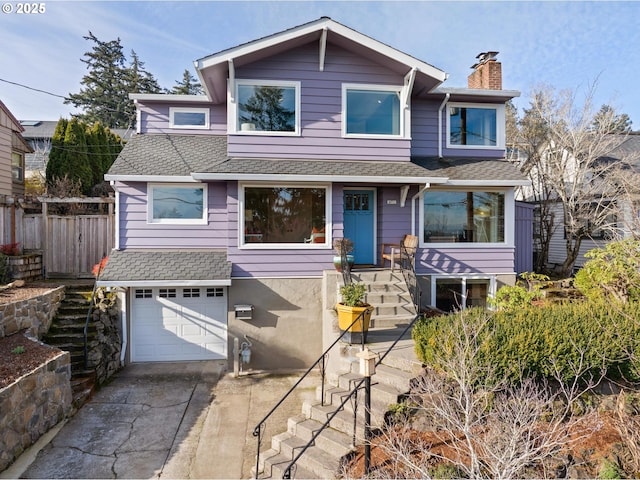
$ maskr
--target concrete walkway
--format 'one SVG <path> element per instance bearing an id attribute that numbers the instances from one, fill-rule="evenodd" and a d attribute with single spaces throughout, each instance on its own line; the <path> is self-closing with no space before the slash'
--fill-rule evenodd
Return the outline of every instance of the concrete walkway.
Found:
<path id="1" fill-rule="evenodd" d="M 211 361 L 162 364 L 133 364 L 123 369 L 54 434 L 47 435 L 29 451 L 25 452 L 11 467 L 0 474 L 1 478 L 249 478 L 255 464 L 256 440 L 252 433 L 253 428 L 290 387 L 298 380 L 300 374 L 249 374 L 237 378 L 225 373 L 226 362 Z M 303 383 L 267 424 L 262 448 L 268 448 L 271 436 L 286 430 L 286 418 L 300 413 L 303 400 L 314 397 L 319 377 L 315 374 Z"/>

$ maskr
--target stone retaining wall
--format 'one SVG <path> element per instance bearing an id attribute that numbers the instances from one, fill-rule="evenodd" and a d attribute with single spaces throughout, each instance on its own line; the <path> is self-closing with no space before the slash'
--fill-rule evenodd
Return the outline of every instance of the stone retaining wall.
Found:
<path id="1" fill-rule="evenodd" d="M 26 255 L 12 256 L 7 256 L 6 259 L 10 277 L 14 280 L 21 279 L 27 281 L 42 280 L 42 270 L 43 272 L 42 258 L 42 254 L 24 254 Z"/>
<path id="2" fill-rule="evenodd" d="M 117 371 L 121 368 L 120 357 L 122 342 L 122 328 L 119 305 L 116 301 L 113 305 L 103 309 L 97 308 L 92 311 L 92 321 L 95 326 L 97 334 L 95 337 L 89 339 L 87 347 L 87 367 L 95 369 L 97 385 L 101 385 Z"/>
<path id="3" fill-rule="evenodd" d="M 72 404 L 72 394 L 70 384 L 70 360 L 69 353 L 60 351 L 60 354 L 10 385 L 0 390 L 0 459 L 0 472 L 7 468 L 22 452 L 51 428 L 61 421 L 70 413 Z"/>
<path id="4" fill-rule="evenodd" d="M 40 339 L 48 331 L 49 327 L 61 301 L 64 297 L 65 287 L 61 286 L 54 289 L 40 296 L 21 301 L 0 305 L 0 337 L 11 335 L 25 329 L 30 336 Z"/>

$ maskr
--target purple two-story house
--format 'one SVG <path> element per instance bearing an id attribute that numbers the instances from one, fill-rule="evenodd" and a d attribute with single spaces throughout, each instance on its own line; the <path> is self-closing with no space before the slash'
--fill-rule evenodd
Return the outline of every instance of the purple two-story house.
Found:
<path id="1" fill-rule="evenodd" d="M 230 358 L 234 339 L 249 335 L 260 368 L 301 367 L 315 360 L 322 348 L 322 294 L 328 288 L 326 272 L 333 269 L 333 238 L 348 237 L 354 241 L 356 267 L 381 266 L 381 244 L 398 242 L 406 233 L 420 237 L 414 265 L 423 290 L 422 303 L 447 309 L 456 297 L 480 301 L 515 279 L 515 187 L 526 181 L 505 158 L 505 103 L 520 93 L 501 89 L 501 67 L 493 52 L 483 55 L 469 78 L 469 88 L 444 88 L 445 72 L 325 17 L 312 22 L 211 55 L 194 62 L 206 95 L 135 94 L 138 133 L 128 143 L 106 176 L 116 190 L 117 239 L 100 284 L 122 288 L 129 362 Z"/>

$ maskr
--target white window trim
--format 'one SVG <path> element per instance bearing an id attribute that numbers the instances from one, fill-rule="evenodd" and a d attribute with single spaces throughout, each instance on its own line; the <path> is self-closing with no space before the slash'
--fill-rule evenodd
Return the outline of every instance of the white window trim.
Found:
<path id="1" fill-rule="evenodd" d="M 183 107 L 169 107 L 169 124 L 170 128 L 175 129 L 203 129 L 208 130 L 210 126 L 210 108 Z M 178 113 L 205 113 L 205 125 L 176 125 L 174 122 L 175 114 Z"/>
<path id="2" fill-rule="evenodd" d="M 452 274 L 450 275 L 432 275 L 430 284 L 431 294 L 431 301 L 430 303 L 432 307 L 436 307 L 436 286 L 437 280 L 446 280 L 457 279 L 461 280 L 463 289 L 462 302 L 463 310 L 466 309 L 467 293 L 467 280 L 489 280 L 489 289 L 487 293 L 487 303 L 490 298 L 495 298 L 497 279 L 496 275 L 458 275 Z"/>
<path id="3" fill-rule="evenodd" d="M 238 215 L 238 248 L 242 250 L 292 250 L 296 249 L 305 250 L 326 250 L 332 248 L 332 219 L 331 215 L 332 195 L 332 188 L 330 183 L 315 183 L 311 184 L 299 183 L 276 183 L 272 182 L 264 183 L 245 183 L 239 182 Z M 276 244 L 244 243 L 244 237 L 245 211 L 245 188 L 267 188 L 270 187 L 307 188 L 325 188 L 325 243 L 286 243 Z"/>
<path id="4" fill-rule="evenodd" d="M 473 149 L 488 150 L 505 149 L 505 104 L 486 104 L 449 102 L 444 110 L 446 118 L 446 147 L 452 149 Z M 450 140 L 451 134 L 451 130 L 449 110 L 451 107 L 481 109 L 492 110 L 496 110 L 496 145 L 463 145 L 451 144 Z"/>
<path id="5" fill-rule="evenodd" d="M 208 222 L 208 183 L 191 183 L 187 184 L 183 183 L 147 183 L 147 224 L 174 225 L 206 225 Z M 153 192 L 155 187 L 188 188 L 203 188 L 203 216 L 199 219 L 182 219 L 178 218 L 158 219 L 153 219 Z"/>
<path id="6" fill-rule="evenodd" d="M 408 131 L 411 132 L 410 124 L 411 112 L 409 99 L 406 108 L 402 103 L 404 90 L 409 87 L 398 85 L 364 84 L 358 84 L 342 83 L 341 125 L 342 138 L 361 138 L 384 139 L 409 139 Z M 347 133 L 347 90 L 365 90 L 391 92 L 395 92 L 399 94 L 400 108 L 400 133 L 397 135 Z"/>
<path id="7" fill-rule="evenodd" d="M 484 188 L 479 187 L 475 188 L 437 188 L 433 187 L 427 191 L 452 191 L 475 192 L 493 192 L 504 193 L 504 229 L 504 242 L 451 242 L 453 243 L 424 242 L 424 192 L 420 195 L 419 218 L 419 244 L 420 248 L 440 249 L 465 249 L 507 247 L 514 247 L 515 243 L 515 206 L 514 189 Z"/>
<path id="8" fill-rule="evenodd" d="M 301 81 L 266 80 L 244 79 L 236 79 L 234 85 L 231 85 L 233 96 L 228 90 L 228 116 L 227 120 L 228 130 L 228 134 L 247 135 L 278 136 L 300 136 L 301 132 L 300 121 L 301 123 Z M 293 132 L 279 131 L 256 131 L 258 130 L 247 131 L 239 130 L 237 125 L 238 105 L 238 85 L 266 86 L 287 87 L 291 87 L 295 88 L 295 128 Z"/>

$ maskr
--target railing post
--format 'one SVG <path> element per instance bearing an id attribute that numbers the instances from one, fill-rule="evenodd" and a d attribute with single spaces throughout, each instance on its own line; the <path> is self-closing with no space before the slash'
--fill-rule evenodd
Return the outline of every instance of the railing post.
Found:
<path id="1" fill-rule="evenodd" d="M 253 432 L 253 436 L 257 436 L 257 447 L 256 458 L 255 473 L 255 477 L 253 477 L 257 480 L 259 477 L 259 469 L 260 451 L 262 431 L 262 427 L 263 423 L 257 425 Z"/>

